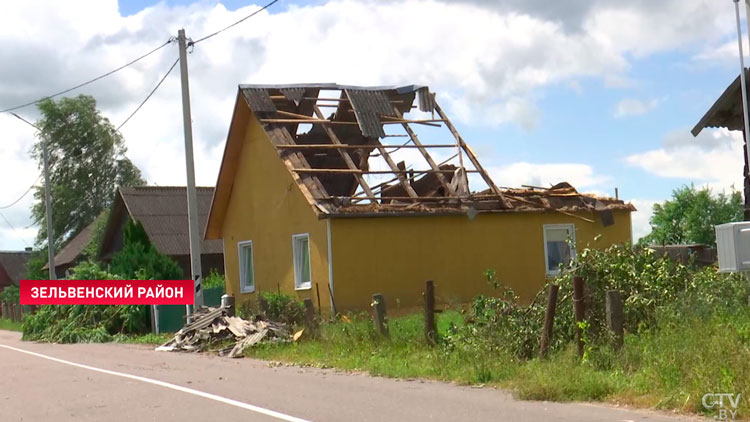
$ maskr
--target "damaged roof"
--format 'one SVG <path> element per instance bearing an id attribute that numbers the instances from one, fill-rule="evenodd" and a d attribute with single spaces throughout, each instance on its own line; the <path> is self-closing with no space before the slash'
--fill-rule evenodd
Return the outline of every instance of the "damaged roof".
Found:
<path id="1" fill-rule="evenodd" d="M 111 243 L 119 230 L 124 212 L 132 219 L 141 223 L 150 241 L 160 253 L 170 256 L 189 255 L 190 251 L 187 209 L 186 187 L 141 186 L 133 187 L 119 188 L 104 232 L 101 253 L 110 253 Z M 205 226 L 214 188 L 210 187 L 197 187 L 197 191 L 199 222 L 201 229 Z M 223 254 L 223 246 L 221 241 L 213 240 L 203 240 L 201 244 L 201 254 Z"/>
<path id="2" fill-rule="evenodd" d="M 228 203 L 241 149 L 241 137 L 231 135 L 248 127 L 251 115 L 259 122 L 301 191 L 320 218 L 372 215 L 417 214 L 511 211 L 586 210 L 594 209 L 585 204 L 597 203 L 597 198 L 576 193 L 566 201 L 541 190 L 530 195 L 525 190 L 499 189 L 440 106 L 427 86 L 356 86 L 332 84 L 294 84 L 290 85 L 240 85 L 208 223 L 206 235 L 215 238 Z M 613 199 L 598 202 L 599 209 L 633 209 L 632 205 Z M 469 180 L 485 187 L 474 193 L 469 187 Z"/>
<path id="3" fill-rule="evenodd" d="M 739 74 L 736 78 L 725 90 L 691 131 L 693 136 L 697 136 L 704 128 L 711 127 L 726 128 L 730 130 L 743 130 L 744 121 L 743 120 L 742 94 L 740 77 Z M 750 81 L 750 69 L 745 69 L 746 78 Z"/>

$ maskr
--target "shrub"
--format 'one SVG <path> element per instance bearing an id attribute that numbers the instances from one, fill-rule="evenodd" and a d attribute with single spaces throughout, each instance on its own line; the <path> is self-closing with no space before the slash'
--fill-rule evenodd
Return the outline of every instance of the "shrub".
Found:
<path id="1" fill-rule="evenodd" d="M 303 322 L 304 310 L 304 305 L 294 297 L 285 293 L 275 292 L 264 292 L 259 295 L 266 301 L 268 306 L 266 314 L 266 317 L 274 321 L 282 322 L 293 325 L 298 325 Z"/>
<path id="2" fill-rule="evenodd" d="M 0 303 L 13 303 L 17 304 L 20 303 L 20 291 L 18 287 L 14 285 L 11 285 L 4 288 L 0 294 Z"/>
<path id="3" fill-rule="evenodd" d="M 657 328 L 667 313 L 680 315 L 689 310 L 692 314 L 702 309 L 709 315 L 714 310 L 746 305 L 750 289 L 743 274 L 721 274 L 713 267 L 699 268 L 674 262 L 650 249 L 632 249 L 627 244 L 611 246 L 603 250 L 585 248 L 556 279 L 549 281 L 560 285 L 553 336 L 550 340 L 550 348 L 558 351 L 575 338 L 576 325 L 574 319 L 572 278 L 581 275 L 585 280 L 587 350 L 606 342 L 605 307 L 606 290 L 620 291 L 624 299 L 625 330 L 632 333 Z M 497 280 L 494 271 L 489 270 L 484 275 L 499 293 L 495 296 L 479 296 L 474 299 L 465 326 L 452 332 L 447 340 L 462 347 L 485 347 L 504 350 L 520 358 L 529 358 L 538 354 L 538 345 L 546 304 L 545 299 L 549 284 L 526 306 L 521 306 L 515 293 Z"/>
<path id="4" fill-rule="evenodd" d="M 203 285 L 203 289 L 209 289 L 221 287 L 225 292 L 225 277 L 214 270 L 213 269 L 208 276 L 204 278 Z"/>

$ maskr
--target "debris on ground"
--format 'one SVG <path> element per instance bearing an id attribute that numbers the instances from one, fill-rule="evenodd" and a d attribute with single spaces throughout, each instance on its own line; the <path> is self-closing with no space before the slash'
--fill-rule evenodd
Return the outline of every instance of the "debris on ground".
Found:
<path id="1" fill-rule="evenodd" d="M 225 346 L 218 350 L 219 355 L 235 358 L 242 357 L 245 349 L 262 341 L 273 342 L 287 342 L 292 341 L 292 335 L 286 324 L 268 321 L 258 316 L 251 322 L 238 317 L 228 315 L 225 308 L 206 308 L 194 313 L 192 322 L 188 324 L 177 332 L 174 337 L 162 345 L 156 348 L 157 351 L 173 351 L 200 352 L 208 350 L 211 345 L 218 345 Z"/>

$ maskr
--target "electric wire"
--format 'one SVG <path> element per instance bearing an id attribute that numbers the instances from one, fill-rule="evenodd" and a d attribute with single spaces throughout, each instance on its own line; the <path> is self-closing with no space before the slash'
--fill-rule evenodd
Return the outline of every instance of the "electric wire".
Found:
<path id="1" fill-rule="evenodd" d="M 16 231 L 17 230 L 8 220 L 5 216 L 4 214 L 0 213 L 0 215 L 6 224 L 12 231 Z M 21 239 L 22 241 L 27 247 L 30 246 L 22 237 Z"/>
<path id="2" fill-rule="evenodd" d="M 187 46 L 191 46 L 208 39 L 225 31 L 235 26 L 256 15 L 262 11 L 268 8 L 280 0 L 273 0 L 264 6 L 256 10 L 252 13 L 237 21 L 215 32 L 194 41 L 190 41 Z"/>
<path id="3" fill-rule="evenodd" d="M 42 176 L 41 173 L 37 178 L 25 192 L 17 199 L 8 205 L 0 207 L 0 210 L 7 209 L 12 207 L 22 200 L 33 188 L 40 180 Z"/>
<path id="4" fill-rule="evenodd" d="M 134 116 L 151 97 L 155 93 L 177 64 L 179 61 L 179 57 L 171 66 L 168 70 L 159 81 L 156 85 L 145 98 L 135 109 L 115 130 L 118 131 Z"/>
<path id="5" fill-rule="evenodd" d="M 156 52 L 167 45 L 175 41 L 175 37 L 170 37 L 167 41 L 154 49 L 123 65 L 113 70 L 87 81 L 72 87 L 26 103 L 1 110 L 0 113 L 4 113 L 13 111 L 32 105 L 36 104 L 46 99 L 53 98 L 67 93 L 102 79 L 132 65 Z"/>

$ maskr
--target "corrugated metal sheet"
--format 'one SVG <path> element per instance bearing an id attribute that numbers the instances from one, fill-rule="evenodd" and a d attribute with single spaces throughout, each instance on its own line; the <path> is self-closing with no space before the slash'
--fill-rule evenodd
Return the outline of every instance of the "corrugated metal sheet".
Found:
<path id="1" fill-rule="evenodd" d="M 251 109 L 256 112 L 275 112 L 277 110 L 267 90 L 263 88 L 244 88 L 242 91 Z"/>
<path id="2" fill-rule="evenodd" d="M 391 116 L 396 116 L 389 98 L 385 91 L 381 90 L 370 90 L 346 89 L 345 92 L 352 105 L 356 118 L 362 133 L 365 137 L 376 138 L 384 137 L 385 133 L 380 122 L 380 116 L 386 115 Z"/>
<path id="3" fill-rule="evenodd" d="M 305 88 L 281 88 L 280 90 L 286 99 L 294 102 L 298 105 L 304 96 L 305 92 Z"/>
<path id="4" fill-rule="evenodd" d="M 418 106 L 420 111 L 425 112 L 433 112 L 435 108 L 435 101 L 434 97 L 430 91 L 428 87 L 423 87 L 417 90 L 418 102 Z"/>
<path id="5" fill-rule="evenodd" d="M 710 127 L 722 127 L 731 130 L 743 130 L 744 126 L 742 107 L 741 84 L 739 74 L 734 81 L 730 84 L 706 113 L 691 131 L 693 136 L 697 136 L 703 128 Z M 750 70 L 746 69 L 746 77 L 750 78 Z"/>
<path id="6" fill-rule="evenodd" d="M 155 187 L 147 186 L 143 187 L 120 188 L 120 194 L 131 217 L 140 222 L 143 226 L 149 238 L 160 253 L 173 256 L 189 254 L 189 231 L 188 227 L 186 187 Z M 200 234 L 201 238 L 205 226 L 212 199 L 214 189 L 210 187 L 197 187 Z M 219 254 L 223 253 L 222 241 L 218 240 L 203 240 L 201 244 L 202 254 Z"/>

